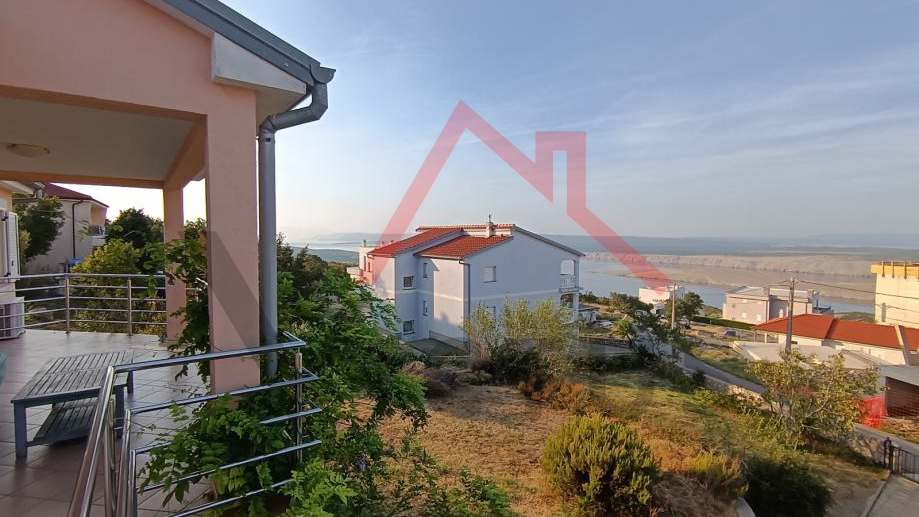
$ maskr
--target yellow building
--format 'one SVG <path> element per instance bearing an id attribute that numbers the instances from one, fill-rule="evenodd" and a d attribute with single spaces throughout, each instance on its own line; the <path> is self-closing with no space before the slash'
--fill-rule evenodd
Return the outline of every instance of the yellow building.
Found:
<path id="1" fill-rule="evenodd" d="M 889 262 L 885 261 L 871 265 L 871 270 L 876 276 L 875 307 L 875 318 L 878 323 L 894 325 L 899 324 L 912 327 L 919 327 L 919 262 Z"/>

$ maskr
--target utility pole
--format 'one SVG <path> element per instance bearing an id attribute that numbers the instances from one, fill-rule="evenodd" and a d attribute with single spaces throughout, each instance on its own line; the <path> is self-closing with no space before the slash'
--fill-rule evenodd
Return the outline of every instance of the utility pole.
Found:
<path id="1" fill-rule="evenodd" d="M 793 324 L 795 293 L 796 279 L 791 277 L 790 281 L 787 317 L 786 342 L 785 347 L 785 351 L 791 351 L 792 347 Z"/>
<path id="2" fill-rule="evenodd" d="M 670 297 L 671 307 L 671 329 L 676 329 L 676 312 L 677 308 L 676 291 L 676 285 L 675 283 L 671 285 L 671 293 Z"/>

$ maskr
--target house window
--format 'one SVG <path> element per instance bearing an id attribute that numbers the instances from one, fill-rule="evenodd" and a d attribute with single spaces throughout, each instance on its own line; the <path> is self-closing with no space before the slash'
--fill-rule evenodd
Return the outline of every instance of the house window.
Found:
<path id="1" fill-rule="evenodd" d="M 761 314 L 757 314 L 756 317 L 756 321 L 758 322 L 762 321 L 762 316 Z"/>
<path id="2" fill-rule="evenodd" d="M 414 288 L 414 276 L 406 276 L 404 277 L 403 278 L 403 288 L 407 290 L 415 289 Z"/>
<path id="3" fill-rule="evenodd" d="M 496 266 L 483 267 L 483 282 L 496 282 Z"/>
<path id="4" fill-rule="evenodd" d="M 407 321 L 403 321 L 403 334 L 413 334 L 414 332 L 414 320 L 405 320 Z"/>
<path id="5" fill-rule="evenodd" d="M 748 318 L 748 314 L 746 312 L 742 312 L 741 315 L 741 316 L 743 319 L 747 319 Z"/>
<path id="6" fill-rule="evenodd" d="M 424 300 L 423 303 L 422 311 L 424 316 L 428 316 L 429 312 L 429 304 L 427 300 Z"/>
<path id="7" fill-rule="evenodd" d="M 372 272 L 372 260 L 369 256 L 365 258 L 366 271 L 368 272 Z"/>
<path id="8" fill-rule="evenodd" d="M 497 317 L 497 307 L 495 306 L 488 306 L 488 310 L 490 311 L 491 316 L 493 319 Z"/>
<path id="9" fill-rule="evenodd" d="M 429 263 L 427 262 L 423 262 L 423 278 L 428 278 L 429 272 Z"/>

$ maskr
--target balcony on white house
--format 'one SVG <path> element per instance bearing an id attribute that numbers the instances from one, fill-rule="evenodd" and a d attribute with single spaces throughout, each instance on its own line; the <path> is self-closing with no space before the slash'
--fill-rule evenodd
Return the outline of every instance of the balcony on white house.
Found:
<path id="1" fill-rule="evenodd" d="M 560 274 L 559 292 L 566 293 L 576 292 L 581 288 L 578 285 L 577 276 L 573 274 Z"/>

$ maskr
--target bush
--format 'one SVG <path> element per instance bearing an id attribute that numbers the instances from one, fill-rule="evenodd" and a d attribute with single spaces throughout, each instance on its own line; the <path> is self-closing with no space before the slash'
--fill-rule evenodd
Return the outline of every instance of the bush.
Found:
<path id="1" fill-rule="evenodd" d="M 560 385 L 558 390 L 551 400 L 552 406 L 558 409 L 563 409 L 571 412 L 576 415 L 582 415 L 588 413 L 592 408 L 592 393 L 590 389 L 582 383 L 572 382 L 565 380 Z"/>
<path id="2" fill-rule="evenodd" d="M 475 371 L 482 371 L 489 372 L 493 367 L 491 358 L 471 358 L 468 362 L 468 366 L 470 370 Z"/>
<path id="3" fill-rule="evenodd" d="M 738 329 L 750 330 L 752 328 L 752 324 L 719 318 L 714 318 L 703 316 L 698 316 L 698 315 L 691 318 L 692 321 L 702 323 Z"/>
<path id="4" fill-rule="evenodd" d="M 645 362 L 637 354 L 621 354 L 623 355 L 610 356 L 606 357 L 602 356 L 581 356 L 573 360 L 575 369 L 597 373 L 613 373 L 646 368 Z"/>
<path id="5" fill-rule="evenodd" d="M 461 385 L 460 378 L 460 372 L 454 369 L 430 367 L 419 361 L 415 361 L 406 364 L 402 367 L 402 371 L 411 375 L 419 379 L 425 389 L 425 396 L 429 398 L 443 397 L 449 395 L 453 389 Z"/>
<path id="6" fill-rule="evenodd" d="M 747 477 L 749 481 L 749 488 L 745 498 L 758 517 L 823 517 L 832 501 L 831 493 L 824 481 L 811 472 L 807 466 L 790 460 L 776 461 L 764 458 L 752 458 L 747 461 Z"/>
<path id="7" fill-rule="evenodd" d="M 545 370 L 545 364 L 536 350 L 521 350 L 514 346 L 508 345 L 502 345 L 495 348 L 491 353 L 490 373 L 496 381 L 512 384 L 528 380 L 532 373 Z"/>
<path id="8" fill-rule="evenodd" d="M 561 384 L 559 380 L 544 371 L 533 371 L 526 380 L 521 380 L 518 384 L 518 389 L 523 395 L 532 400 L 547 401 L 558 392 Z"/>
<path id="9" fill-rule="evenodd" d="M 529 399 L 549 403 L 553 408 L 566 410 L 578 415 L 586 414 L 593 409 L 593 399 L 591 390 L 584 384 L 567 380 L 560 380 L 543 372 L 534 372 L 527 381 L 521 381 L 518 385 L 519 391 Z"/>
<path id="10" fill-rule="evenodd" d="M 732 501 L 744 495 L 747 489 L 747 485 L 739 460 L 710 451 L 702 451 L 691 459 L 687 474 L 698 481 L 710 491 L 715 497 L 727 501 Z"/>
<path id="11" fill-rule="evenodd" d="M 637 515 L 647 510 L 651 497 L 651 486 L 657 475 L 657 465 L 650 452 L 640 441 L 637 436 L 624 425 L 602 416 L 574 417 L 567 421 L 547 442 L 542 461 L 543 468 L 553 485 L 557 487 L 572 506 L 573 514 L 582 517 L 599 517 L 623 515 Z"/>

